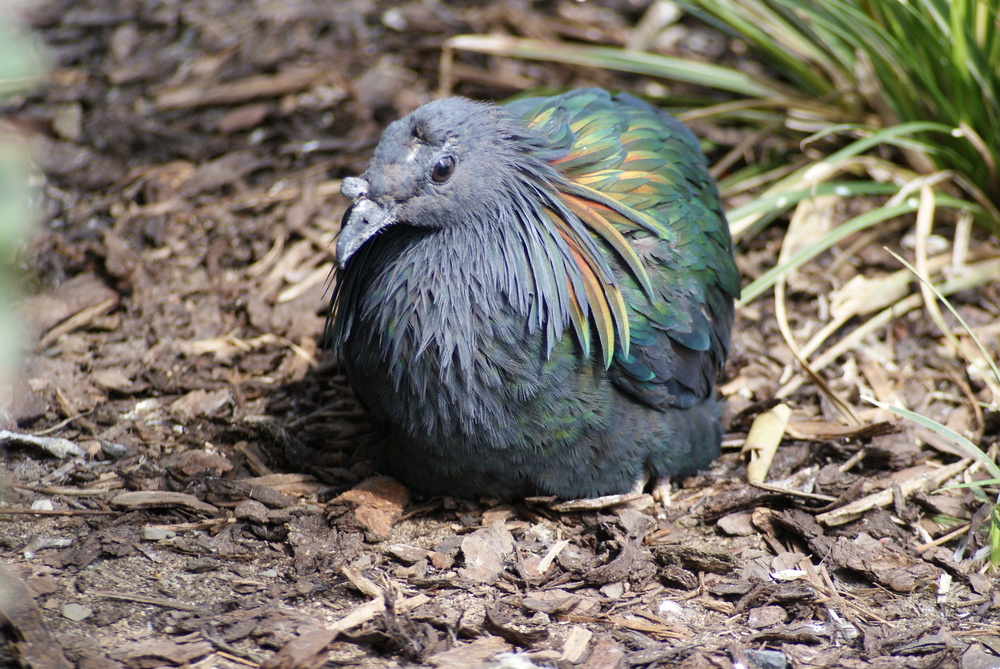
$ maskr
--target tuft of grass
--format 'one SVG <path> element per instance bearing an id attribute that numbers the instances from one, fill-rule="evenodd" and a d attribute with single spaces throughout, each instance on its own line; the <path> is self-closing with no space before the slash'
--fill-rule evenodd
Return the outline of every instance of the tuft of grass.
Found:
<path id="1" fill-rule="evenodd" d="M 459 36 L 447 41 L 442 59 L 442 89 L 448 88 L 454 51 L 458 50 L 611 69 L 699 85 L 745 99 L 712 104 L 679 115 L 682 119 L 714 117 L 717 121 L 763 131 L 777 126 L 802 146 L 800 153 L 774 155 L 768 165 L 752 165 L 719 178 L 723 195 L 744 191 L 748 182 L 763 193 L 752 218 L 732 217 L 734 237 L 752 236 L 787 209 L 765 205 L 804 188 L 814 188 L 841 170 L 857 181 L 890 185 L 898 192 L 917 176 L 938 175 L 937 191 L 965 201 L 976 222 L 989 232 L 1000 233 L 1000 79 L 1000 0 L 678 0 L 686 11 L 746 43 L 767 72 L 751 74 L 739 68 L 692 62 L 638 51 L 571 44 L 553 44 L 504 36 Z"/>
<path id="2" fill-rule="evenodd" d="M 819 125 L 837 118 L 850 118 L 870 131 L 921 123 L 934 124 L 913 134 L 919 145 L 900 148 L 900 161 L 918 173 L 951 172 L 956 187 L 985 208 L 976 219 L 994 233 L 1000 232 L 1000 178 L 997 171 L 1000 158 L 1000 40 L 1000 0 L 696 0 L 681 0 L 682 7 L 719 29 L 742 40 L 802 96 L 824 100 L 831 111 L 810 119 Z M 790 114 L 796 111 L 794 102 L 787 109 Z"/>
<path id="3" fill-rule="evenodd" d="M 978 447 L 960 434 L 933 420 L 904 408 L 890 405 L 868 398 L 872 404 L 914 422 L 943 436 L 959 447 L 961 451 L 989 474 L 991 478 L 949 486 L 944 489 L 969 488 L 987 507 L 989 521 L 985 525 L 987 536 L 986 552 L 991 567 L 995 570 L 1000 569 L 1000 495 L 995 499 L 990 498 L 986 488 L 1000 485 L 1000 466 Z"/>

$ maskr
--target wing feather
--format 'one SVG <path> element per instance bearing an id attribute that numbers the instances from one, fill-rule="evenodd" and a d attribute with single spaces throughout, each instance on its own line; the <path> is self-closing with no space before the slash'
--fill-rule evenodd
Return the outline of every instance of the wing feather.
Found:
<path id="1" fill-rule="evenodd" d="M 696 139 L 682 124 L 648 104 L 624 94 L 613 97 L 598 89 L 585 89 L 554 98 L 520 100 L 509 107 L 549 140 L 544 159 L 557 172 L 553 184 L 558 200 L 546 204 L 546 211 L 571 253 L 570 319 L 581 343 L 589 351 L 589 326 L 596 328 L 602 357 L 615 383 L 626 393 L 655 407 L 690 406 L 709 395 L 728 351 L 733 308 L 739 285 L 728 228 L 715 187 Z"/>

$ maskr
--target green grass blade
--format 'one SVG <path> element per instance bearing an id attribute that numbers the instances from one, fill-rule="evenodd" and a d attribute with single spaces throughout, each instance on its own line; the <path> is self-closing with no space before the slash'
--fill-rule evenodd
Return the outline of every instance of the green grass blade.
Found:
<path id="1" fill-rule="evenodd" d="M 461 35 L 449 39 L 446 44 L 450 48 L 488 54 L 587 66 L 633 73 L 697 84 L 720 90 L 758 98 L 783 97 L 789 92 L 787 88 L 760 76 L 754 77 L 735 69 L 642 52 L 636 52 L 610 47 L 597 47 L 562 44 L 557 46 L 539 41 L 494 35 Z"/>
<path id="2" fill-rule="evenodd" d="M 970 458 L 981 463 L 993 478 L 1000 478 L 1000 467 L 988 457 L 984 451 L 960 434 L 939 423 L 907 409 L 900 407 L 883 403 L 867 396 L 866 401 L 927 428 L 947 438 L 960 448 Z"/>
<path id="3" fill-rule="evenodd" d="M 990 368 L 995 378 L 1000 384 L 1000 371 L 983 344 L 962 316 L 954 307 L 949 300 L 942 295 L 933 284 L 926 280 L 912 265 L 899 255 L 891 250 L 886 250 L 899 262 L 903 265 L 920 281 L 930 289 L 938 301 L 942 302 L 959 322 L 962 327 L 969 335 Z"/>

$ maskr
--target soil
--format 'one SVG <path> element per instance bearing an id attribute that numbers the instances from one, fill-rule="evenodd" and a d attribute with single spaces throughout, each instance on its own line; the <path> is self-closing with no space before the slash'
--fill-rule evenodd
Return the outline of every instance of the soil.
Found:
<path id="1" fill-rule="evenodd" d="M 161 0 L 52 0 L 25 12 L 53 57 L 47 84 L 7 106 L 4 117 L 36 150 L 42 224 L 21 255 L 28 292 L 17 310 L 34 339 L 10 407 L 0 419 L 4 484 L 0 518 L 2 666 L 107 668 L 387 666 L 476 667 L 889 667 L 985 669 L 1000 666 L 1000 588 L 985 556 L 987 508 L 969 488 L 933 492 L 946 484 L 985 477 L 951 442 L 862 401 L 863 395 L 900 403 L 994 450 L 1000 427 L 984 377 L 953 351 L 922 308 L 897 317 L 824 367 L 821 379 L 854 411 L 852 424 L 812 377 L 803 377 L 777 325 L 775 299 L 768 295 L 740 308 L 733 353 L 720 387 L 727 400 L 725 453 L 707 472 L 676 482 L 666 505 L 642 493 L 590 502 L 413 499 L 393 480 L 374 478 L 369 454 L 375 428 L 354 400 L 338 362 L 322 347 L 334 240 L 345 205 L 339 180 L 361 172 L 385 125 L 436 95 L 443 42 L 453 35 L 492 33 L 622 46 L 646 34 L 649 0 L 490 3 L 362 0 Z M 501 100 L 520 91 L 596 85 L 648 95 L 705 96 L 705 92 L 629 75 L 456 52 L 449 89 L 472 98 Z M 804 342 L 830 318 L 830 295 L 858 273 L 872 279 L 900 269 L 881 247 L 904 248 L 907 220 L 854 248 L 848 260 L 831 253 L 791 275 L 783 304 L 796 340 Z M 756 67 L 736 44 L 700 24 L 682 21 L 649 44 L 670 55 Z M 793 411 L 764 487 L 748 484 L 744 446 L 751 423 L 780 403 Z M 954 295 L 954 304 L 1000 360 L 1000 281 Z M 781 226 L 739 243 L 740 269 L 750 281 L 777 262 Z M 694 122 L 714 161 L 747 139 L 734 128 Z M 979 256 L 999 255 L 995 239 L 975 242 Z M 782 139 L 746 151 L 779 150 Z"/>

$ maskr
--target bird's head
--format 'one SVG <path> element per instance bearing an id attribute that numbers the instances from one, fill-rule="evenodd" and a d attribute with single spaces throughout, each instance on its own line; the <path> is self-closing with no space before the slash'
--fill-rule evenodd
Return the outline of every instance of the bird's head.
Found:
<path id="1" fill-rule="evenodd" d="M 541 140 L 529 132 L 521 122 L 492 106 L 460 98 L 451 98 L 428 103 L 387 127 L 363 175 L 344 179 L 341 193 L 353 201 L 343 219 L 337 246 L 338 265 L 343 269 L 354 254 L 373 237 L 393 226 L 406 226 L 427 230 L 441 229 L 485 219 L 485 210 L 509 184 L 509 178 L 517 169 L 518 161 L 529 160 L 524 153 L 539 145 Z"/>

